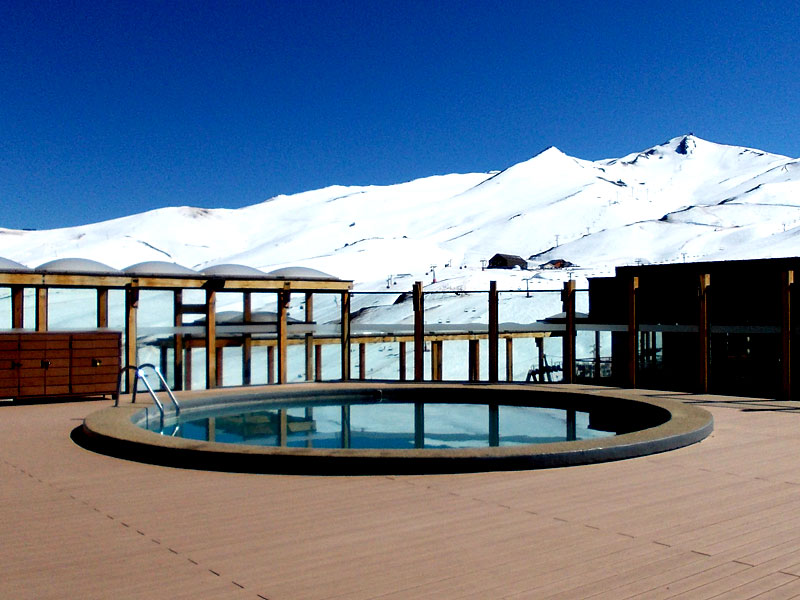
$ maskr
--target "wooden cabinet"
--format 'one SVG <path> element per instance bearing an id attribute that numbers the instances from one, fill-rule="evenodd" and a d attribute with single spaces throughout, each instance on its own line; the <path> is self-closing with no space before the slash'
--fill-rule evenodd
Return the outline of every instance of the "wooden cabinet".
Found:
<path id="1" fill-rule="evenodd" d="M 81 395 L 114 394 L 120 367 L 121 332 L 101 330 L 84 332 L 34 332 L 22 331 L 0 332 L 0 398 L 38 397 L 64 395 Z"/>

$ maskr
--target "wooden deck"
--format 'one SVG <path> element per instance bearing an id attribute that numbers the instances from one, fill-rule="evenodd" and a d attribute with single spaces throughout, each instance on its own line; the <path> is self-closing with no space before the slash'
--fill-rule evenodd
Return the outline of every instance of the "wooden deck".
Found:
<path id="1" fill-rule="evenodd" d="M 653 598 L 800 598 L 800 403 L 685 396 L 686 401 L 701 402 L 715 414 L 716 432 L 702 443 L 669 453 L 615 463 L 542 471 L 406 477 L 299 477 L 200 472 L 145 465 L 93 454 L 74 444 L 68 436 L 86 414 L 109 402 L 79 402 L 0 407 L 0 598 L 133 598 L 340 599 Z"/>

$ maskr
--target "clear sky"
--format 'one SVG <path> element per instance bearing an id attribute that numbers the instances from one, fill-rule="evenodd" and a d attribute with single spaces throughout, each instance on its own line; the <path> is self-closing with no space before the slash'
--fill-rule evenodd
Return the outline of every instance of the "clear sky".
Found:
<path id="1" fill-rule="evenodd" d="M 216 2 L 170 1 L 2 0 L 0 12 L 0 227 L 39 229 L 88 223 L 166 206 L 241 207 L 275 196 L 338 184 L 391 184 L 430 175 L 503 169 L 553 145 L 570 155 L 591 160 L 625 155 L 690 131 L 704 139 L 800 157 L 800 3 L 760 2 L 477 1 L 220 0 Z"/>

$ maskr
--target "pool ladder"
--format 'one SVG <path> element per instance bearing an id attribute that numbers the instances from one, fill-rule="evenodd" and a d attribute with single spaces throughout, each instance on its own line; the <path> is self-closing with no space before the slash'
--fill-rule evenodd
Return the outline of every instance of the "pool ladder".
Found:
<path id="1" fill-rule="evenodd" d="M 138 366 L 129 365 L 120 369 L 118 380 L 117 391 L 115 395 L 115 402 L 114 406 L 118 406 L 121 393 L 122 379 L 123 374 L 130 370 L 136 371 L 136 380 L 141 380 L 144 384 L 160 413 L 161 425 L 163 429 L 164 421 L 164 408 L 163 404 L 145 376 L 145 369 L 149 369 L 153 371 L 160 381 L 163 388 L 167 393 L 171 401 L 175 408 L 175 416 L 179 415 L 181 407 L 160 370 L 150 363 L 145 363 Z M 132 398 L 131 403 L 136 403 L 137 386 L 135 381 L 134 381 L 132 392 Z"/>

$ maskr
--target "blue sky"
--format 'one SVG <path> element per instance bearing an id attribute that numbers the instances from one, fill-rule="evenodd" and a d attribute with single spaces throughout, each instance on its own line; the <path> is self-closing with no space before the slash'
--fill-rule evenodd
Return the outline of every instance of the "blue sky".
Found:
<path id="1" fill-rule="evenodd" d="M 278 195 L 334 185 L 390 184 L 436 174 L 503 169 L 554 145 L 570 155 L 591 160 L 625 155 L 688 132 L 715 142 L 754 147 L 800 158 L 800 4 L 787 2 L 504 2 L 330 1 L 110 2 L 4 0 L 0 12 L 0 227 L 41 229 L 93 222 L 166 206 L 241 207 Z"/>

